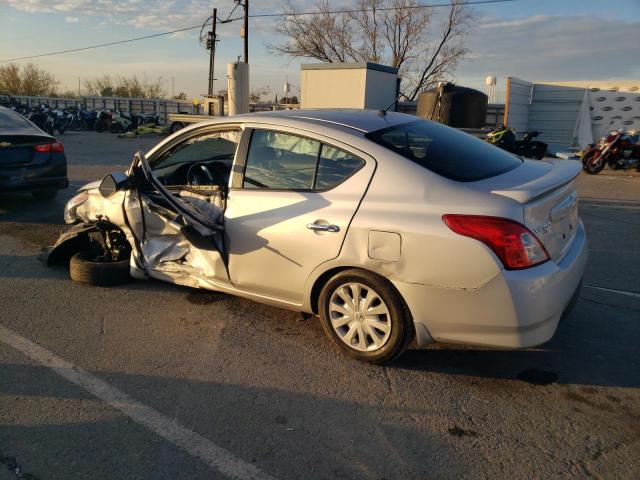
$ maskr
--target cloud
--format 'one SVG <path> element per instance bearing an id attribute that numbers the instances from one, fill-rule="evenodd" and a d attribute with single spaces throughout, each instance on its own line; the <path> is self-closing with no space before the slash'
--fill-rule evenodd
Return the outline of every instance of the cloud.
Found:
<path id="1" fill-rule="evenodd" d="M 61 0 L 54 2 L 50 0 L 4 0 L 7 5 L 17 10 L 34 13 L 45 13 L 58 12 L 97 18 L 100 21 L 106 21 L 111 24 L 129 26 L 142 29 L 149 29 L 158 31 L 175 29 L 202 24 L 212 13 L 210 0 L 171 0 L 167 1 L 149 0 Z M 253 7 L 253 13 L 280 11 L 285 4 L 282 0 L 262 0 L 257 7 Z M 233 2 L 229 1 L 219 5 L 218 16 L 222 19 L 226 18 L 234 6 Z M 300 6 L 306 8 L 313 4 L 313 0 L 304 0 L 295 3 Z M 242 8 L 238 6 L 232 17 L 242 16 Z M 226 30 L 226 26 L 220 26 L 221 33 Z M 240 21 L 229 25 L 239 26 Z M 260 19 L 256 19 L 251 22 L 257 24 Z"/>
<path id="2" fill-rule="evenodd" d="M 490 74 L 501 76 L 511 75 L 531 80 L 566 80 L 620 78 L 633 78 L 638 76 L 637 63 L 629 55 L 629 48 L 635 44 L 640 26 L 640 21 L 624 21 L 575 15 L 571 16 L 538 15 L 530 17 L 505 20 L 493 18 L 481 18 L 476 27 L 468 36 L 466 44 L 470 50 L 469 56 L 460 66 L 457 76 L 467 78 L 472 76 L 480 78 Z"/>
<path id="3" fill-rule="evenodd" d="M 65 22 L 68 23 L 76 23 L 80 20 L 79 19 L 78 17 L 68 16 L 65 18 Z"/>

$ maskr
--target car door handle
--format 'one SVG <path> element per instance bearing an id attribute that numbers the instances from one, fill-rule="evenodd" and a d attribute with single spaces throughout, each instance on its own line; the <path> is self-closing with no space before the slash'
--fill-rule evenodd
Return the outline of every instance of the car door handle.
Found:
<path id="1" fill-rule="evenodd" d="M 314 231 L 323 231 L 335 233 L 340 231 L 340 227 L 336 225 L 327 224 L 311 223 L 307 225 L 307 228 Z"/>

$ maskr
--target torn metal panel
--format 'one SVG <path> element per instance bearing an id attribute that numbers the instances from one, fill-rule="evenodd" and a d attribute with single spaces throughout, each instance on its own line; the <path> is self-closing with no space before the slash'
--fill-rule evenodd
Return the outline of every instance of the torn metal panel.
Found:
<path id="1" fill-rule="evenodd" d="M 142 255 L 139 256 L 143 269 L 148 276 L 171 282 L 195 287 L 213 289 L 217 281 L 228 282 L 227 270 L 220 252 L 217 246 L 215 236 L 220 234 L 199 224 L 186 222 L 181 216 L 161 205 L 156 204 L 143 194 L 141 202 L 136 192 L 131 192 L 128 197 L 125 208 L 133 231 L 138 239 Z M 220 206 L 206 200 L 204 195 L 192 194 L 188 199 L 193 202 L 191 209 L 197 203 L 202 208 L 209 208 L 211 212 L 222 211 Z M 143 211 L 139 210 L 142 202 Z"/>

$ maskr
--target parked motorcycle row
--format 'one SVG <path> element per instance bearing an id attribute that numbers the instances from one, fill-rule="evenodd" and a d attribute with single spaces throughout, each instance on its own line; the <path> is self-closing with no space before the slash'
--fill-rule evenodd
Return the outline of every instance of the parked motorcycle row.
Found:
<path id="1" fill-rule="evenodd" d="M 623 130 L 613 130 L 603 137 L 595 144 L 590 145 L 582 154 L 583 170 L 589 174 L 597 174 L 603 170 L 606 165 L 615 170 L 636 168 L 640 172 L 640 132 L 633 130 L 629 131 Z"/>
<path id="2" fill-rule="evenodd" d="M 525 132 L 521 139 L 518 140 L 514 131 L 503 125 L 499 125 L 486 134 L 486 141 L 505 150 L 520 156 L 541 160 L 544 156 L 547 149 L 547 144 L 543 142 L 532 140 L 543 132 L 535 131 Z"/>
<path id="3" fill-rule="evenodd" d="M 132 113 L 119 109 L 107 109 L 99 110 L 87 109 L 77 106 L 70 106 L 60 109 L 52 108 L 47 105 L 40 105 L 30 108 L 25 105 L 14 105 L 9 106 L 27 118 L 44 131 L 52 135 L 56 132 L 63 134 L 68 130 L 78 130 L 118 133 L 122 133 L 134 130 L 142 125 L 159 125 L 159 116 L 155 113 Z"/>

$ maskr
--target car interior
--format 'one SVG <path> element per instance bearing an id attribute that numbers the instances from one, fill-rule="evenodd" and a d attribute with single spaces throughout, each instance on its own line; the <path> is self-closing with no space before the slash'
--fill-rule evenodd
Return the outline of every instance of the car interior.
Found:
<path id="1" fill-rule="evenodd" d="M 170 149 L 158 157 L 151 166 L 154 175 L 167 190 L 183 201 L 186 207 L 195 210 L 214 222 L 222 223 L 226 195 L 232 166 L 240 136 L 240 130 L 229 130 L 192 137 Z M 161 195 L 156 192 L 145 192 L 158 213 L 167 206 Z M 169 212 L 164 212 L 163 216 L 167 217 Z"/>

